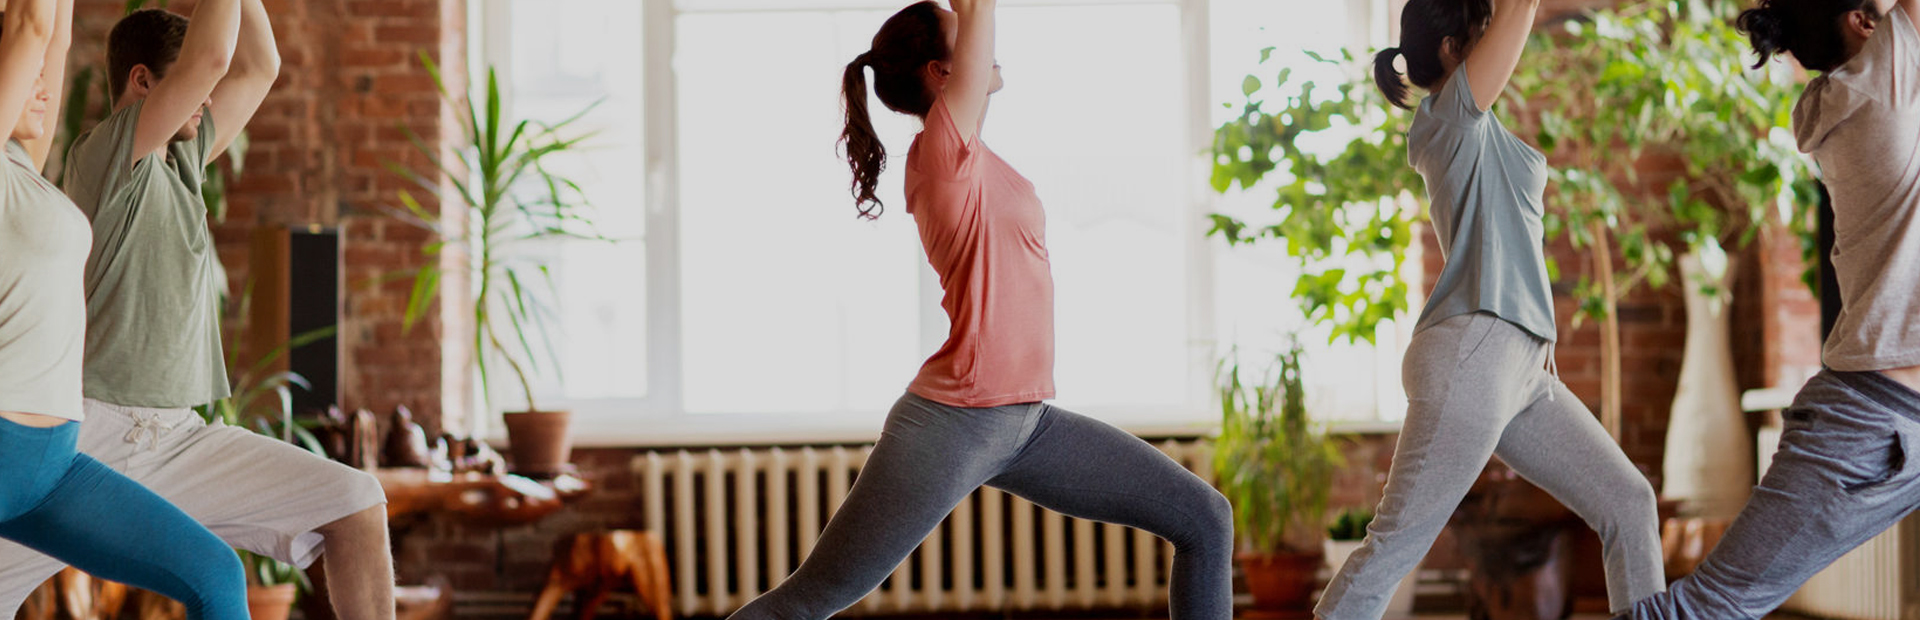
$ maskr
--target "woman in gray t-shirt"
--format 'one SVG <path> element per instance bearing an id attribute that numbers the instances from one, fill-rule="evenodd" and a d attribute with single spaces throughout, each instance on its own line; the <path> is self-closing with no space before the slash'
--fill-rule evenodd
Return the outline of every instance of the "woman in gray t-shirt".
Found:
<path id="1" fill-rule="evenodd" d="M 1326 620 L 1379 620 L 1395 585 L 1419 563 L 1488 460 L 1495 453 L 1520 474 L 1560 499 L 1601 534 L 1611 610 L 1624 611 L 1632 602 L 1664 590 L 1664 581 L 1654 491 L 1587 409 L 1548 369 L 1557 333 L 1543 251 L 1542 201 L 1547 169 L 1545 157 L 1506 130 L 1490 110 L 1516 67 L 1533 22 L 1538 0 L 1410 0 L 1402 13 L 1401 46 L 1382 51 L 1373 65 L 1379 87 L 1396 106 L 1407 107 L 1408 81 L 1429 93 L 1418 105 L 1408 133 L 1409 162 L 1426 180 L 1434 229 L 1446 263 L 1419 319 L 1402 368 L 1409 406 L 1384 493 L 1366 541 L 1333 578 L 1315 614 Z M 1405 58 L 1406 80 L 1394 67 L 1395 58 Z"/>

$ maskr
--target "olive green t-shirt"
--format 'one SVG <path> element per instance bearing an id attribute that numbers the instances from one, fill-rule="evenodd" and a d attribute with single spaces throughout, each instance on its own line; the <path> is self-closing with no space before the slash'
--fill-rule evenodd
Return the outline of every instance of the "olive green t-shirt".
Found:
<path id="1" fill-rule="evenodd" d="M 178 141 L 129 165 L 142 101 L 118 110 L 75 140 L 67 159 L 64 188 L 92 223 L 93 243 L 86 267 L 87 329 L 84 370 L 84 394 L 89 398 L 125 406 L 172 408 L 197 406 L 223 398 L 230 393 L 219 329 L 218 298 L 222 284 L 202 191 L 205 163 L 215 135 L 211 114 L 204 114 L 196 140 Z"/>

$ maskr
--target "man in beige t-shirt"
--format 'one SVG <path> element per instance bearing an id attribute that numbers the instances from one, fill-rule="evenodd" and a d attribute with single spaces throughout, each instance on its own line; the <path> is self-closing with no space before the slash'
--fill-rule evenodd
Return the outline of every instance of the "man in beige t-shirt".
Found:
<path id="1" fill-rule="evenodd" d="M 217 308 L 222 284 L 201 191 L 205 166 L 222 154 L 259 107 L 278 74 L 278 53 L 262 0 L 200 0 L 191 19 L 159 9 L 136 11 L 117 23 L 108 40 L 108 63 L 115 108 L 103 122 L 76 139 L 67 158 L 65 187 L 93 226 L 93 242 L 86 266 L 87 327 L 83 376 L 85 417 L 79 437 L 79 449 L 165 497 L 231 545 L 305 567 L 325 553 L 325 575 L 338 616 L 355 620 L 385 620 L 394 617 L 392 569 L 381 486 L 371 475 L 238 427 L 209 427 L 191 408 L 229 396 Z M 16 609 L 29 591 L 57 571 L 61 563 L 17 545 L 0 544 L 0 615 Z"/>

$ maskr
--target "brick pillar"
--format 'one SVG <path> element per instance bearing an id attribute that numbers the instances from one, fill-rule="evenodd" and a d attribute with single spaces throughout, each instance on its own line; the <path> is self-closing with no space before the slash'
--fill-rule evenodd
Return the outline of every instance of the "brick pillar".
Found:
<path id="1" fill-rule="evenodd" d="M 426 51 L 464 88 L 466 7 L 464 0 L 266 0 L 283 60 L 281 77 L 248 129 L 253 145 L 231 190 L 227 220 L 214 225 L 215 238 L 235 292 L 247 283 L 247 248 L 254 230 L 266 226 L 318 224 L 342 230 L 345 290 L 340 328 L 342 405 L 388 412 L 399 404 L 411 408 L 430 429 L 438 428 L 442 409 L 441 320 L 435 311 L 410 330 L 401 329 L 410 283 L 404 279 L 381 283 L 382 277 L 423 264 L 430 233 L 390 215 L 403 181 L 385 168 L 390 161 L 423 172 L 433 168 L 405 137 L 404 125 L 430 144 L 441 145 L 453 120 L 416 55 Z M 98 66 L 104 77 L 106 35 L 125 7 L 124 0 L 77 0 L 73 67 Z M 190 16 L 196 0 L 172 0 L 167 8 Z M 416 191 L 428 211 L 438 210 L 436 198 Z"/>

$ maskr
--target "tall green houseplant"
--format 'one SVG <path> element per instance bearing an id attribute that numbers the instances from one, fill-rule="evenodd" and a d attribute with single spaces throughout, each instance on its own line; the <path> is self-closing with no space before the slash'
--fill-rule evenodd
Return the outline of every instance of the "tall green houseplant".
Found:
<path id="1" fill-rule="evenodd" d="M 541 370 L 540 347 L 552 358 L 548 325 L 553 316 L 548 299 L 554 290 L 549 266 L 528 250 L 531 243 L 565 238 L 600 239 L 587 213 L 588 205 L 576 181 L 548 169 L 548 158 L 576 150 L 593 134 L 569 135 L 570 128 L 593 107 L 555 124 L 503 118 L 503 98 L 496 72 L 489 66 L 477 106 L 473 96 L 451 94 L 436 63 L 423 51 L 419 58 L 430 73 L 443 99 L 456 109 L 462 139 L 453 149 L 454 161 L 444 160 L 438 148 L 407 132 L 414 145 L 434 166 L 429 175 L 394 163 L 387 167 L 440 200 L 441 210 L 462 209 L 466 225 L 450 227 L 440 214 L 427 211 L 411 191 L 401 190 L 397 197 L 415 222 L 430 227 L 440 238 L 424 248 L 430 260 L 414 274 L 414 284 L 404 319 L 409 328 L 422 317 L 437 296 L 442 273 L 437 258 L 452 245 L 464 249 L 475 292 L 471 300 L 474 358 L 484 397 L 491 399 L 489 384 L 494 364 L 505 362 L 530 412 L 537 410 L 531 376 Z M 454 191 L 442 192 L 443 177 Z"/>
<path id="2" fill-rule="evenodd" d="M 1243 382 L 1238 361 L 1223 361 L 1217 387 L 1222 412 L 1221 429 L 1215 441 L 1214 468 L 1220 489 L 1233 506 L 1236 531 L 1253 552 L 1263 554 L 1318 554 L 1329 521 L 1328 504 L 1334 475 L 1345 461 L 1336 444 L 1311 422 L 1307 413 L 1301 371 L 1301 350 L 1298 346 L 1279 356 L 1271 379 L 1252 386 Z"/>
<path id="3" fill-rule="evenodd" d="M 1763 226 L 1782 225 L 1805 237 L 1815 190 L 1807 161 L 1796 153 L 1785 130 L 1800 87 L 1783 74 L 1742 71 L 1752 58 L 1731 21 L 1738 4 L 1679 0 L 1630 3 L 1535 32 L 1511 85 L 1517 93 L 1495 108 L 1505 123 L 1547 153 L 1553 165 L 1546 220 L 1549 239 L 1563 236 L 1586 253 L 1584 274 L 1572 288 L 1581 308 L 1574 320 L 1600 320 L 1603 340 L 1602 419 L 1618 435 L 1621 401 L 1617 303 L 1641 284 L 1659 287 L 1671 280 L 1674 256 L 1689 251 L 1715 252 L 1722 243 L 1744 244 Z M 1351 51 L 1336 59 L 1314 57 L 1314 61 L 1340 64 L 1351 78 L 1326 89 L 1309 82 L 1287 90 L 1289 73 L 1283 70 L 1271 90 L 1248 75 L 1241 115 L 1216 129 L 1212 185 L 1219 192 L 1277 185 L 1278 224 L 1254 225 L 1229 215 L 1215 215 L 1213 232 L 1231 243 L 1284 242 L 1304 270 L 1293 291 L 1310 320 L 1332 326 L 1335 337 L 1370 338 L 1378 323 L 1407 311 L 1404 260 L 1414 239 L 1408 228 L 1425 209 L 1423 184 L 1406 163 L 1405 129 L 1411 114 L 1387 108 Z M 1665 187 L 1649 187 L 1639 170 L 1652 157 L 1682 161 L 1685 173 Z M 1306 147 L 1330 136 L 1350 138 L 1331 156 Z M 1560 281 L 1559 265 L 1549 262 L 1550 276 Z"/>

